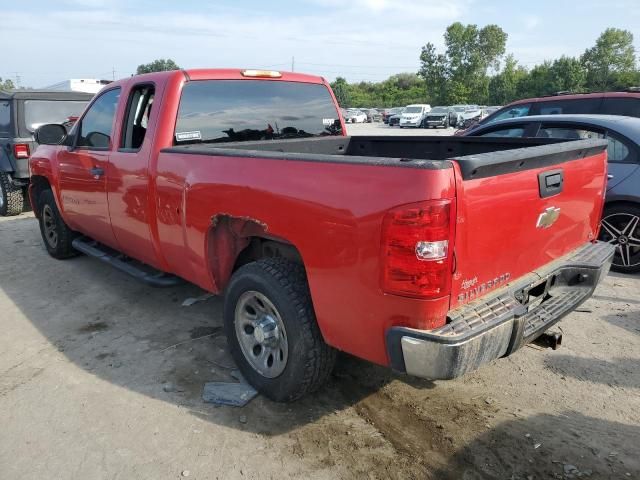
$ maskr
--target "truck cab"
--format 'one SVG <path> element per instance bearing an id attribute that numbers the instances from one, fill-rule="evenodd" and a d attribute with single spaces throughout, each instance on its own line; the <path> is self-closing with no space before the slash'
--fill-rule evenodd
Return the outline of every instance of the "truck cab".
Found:
<path id="1" fill-rule="evenodd" d="M 23 211 L 25 195 L 29 182 L 29 159 L 37 146 L 34 137 L 35 130 L 43 124 L 58 123 L 70 125 L 82 112 L 93 95 L 88 93 L 35 90 L 14 90 L 9 92 L 0 91 L 0 215 L 5 216 L 18 215 Z"/>

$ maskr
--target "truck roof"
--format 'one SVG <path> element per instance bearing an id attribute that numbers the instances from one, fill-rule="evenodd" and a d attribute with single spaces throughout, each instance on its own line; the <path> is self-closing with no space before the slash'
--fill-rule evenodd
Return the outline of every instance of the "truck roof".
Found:
<path id="1" fill-rule="evenodd" d="M 218 69 L 191 69 L 149 73 L 121 79 L 125 81 L 131 78 L 147 79 L 166 77 L 181 74 L 185 76 L 188 80 L 244 80 L 257 79 L 273 81 L 287 81 L 322 84 L 326 84 L 325 78 L 318 76 L 292 72 L 256 69 L 233 69 L 222 68 Z M 260 75 L 251 75 L 243 74 L 243 72 L 274 72 L 280 76 L 272 77 Z M 116 81 L 115 85 L 121 81 Z"/>
<path id="2" fill-rule="evenodd" d="M 18 89 L 6 91 L 0 90 L 0 99 L 5 100 L 15 99 L 52 100 L 90 100 L 95 95 L 93 94 L 81 92 L 69 92 L 53 90 Z"/>

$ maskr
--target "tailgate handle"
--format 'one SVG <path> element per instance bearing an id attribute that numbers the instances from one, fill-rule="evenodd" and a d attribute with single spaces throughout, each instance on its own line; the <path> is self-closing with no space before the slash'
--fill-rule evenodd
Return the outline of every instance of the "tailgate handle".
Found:
<path id="1" fill-rule="evenodd" d="M 546 198 L 558 194 L 563 190 L 564 177 L 562 169 L 558 169 L 540 173 L 538 176 L 540 198 Z"/>

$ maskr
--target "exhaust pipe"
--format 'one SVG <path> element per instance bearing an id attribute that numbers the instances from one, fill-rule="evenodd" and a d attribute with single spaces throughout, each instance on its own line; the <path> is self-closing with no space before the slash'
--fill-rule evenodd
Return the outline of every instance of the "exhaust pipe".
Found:
<path id="1" fill-rule="evenodd" d="M 556 350 L 561 346 L 562 342 L 562 336 L 563 336 L 561 332 L 553 332 L 549 331 L 542 334 L 533 341 L 533 343 L 541 347 L 546 348 L 550 348 Z"/>

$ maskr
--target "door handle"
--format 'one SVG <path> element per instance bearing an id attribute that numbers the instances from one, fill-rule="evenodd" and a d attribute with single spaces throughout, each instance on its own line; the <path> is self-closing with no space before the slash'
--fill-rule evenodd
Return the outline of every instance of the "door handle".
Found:
<path id="1" fill-rule="evenodd" d="M 99 167 L 94 167 L 90 169 L 91 176 L 92 175 L 95 179 L 99 179 L 99 178 L 104 175 L 104 169 L 103 169 Z"/>

